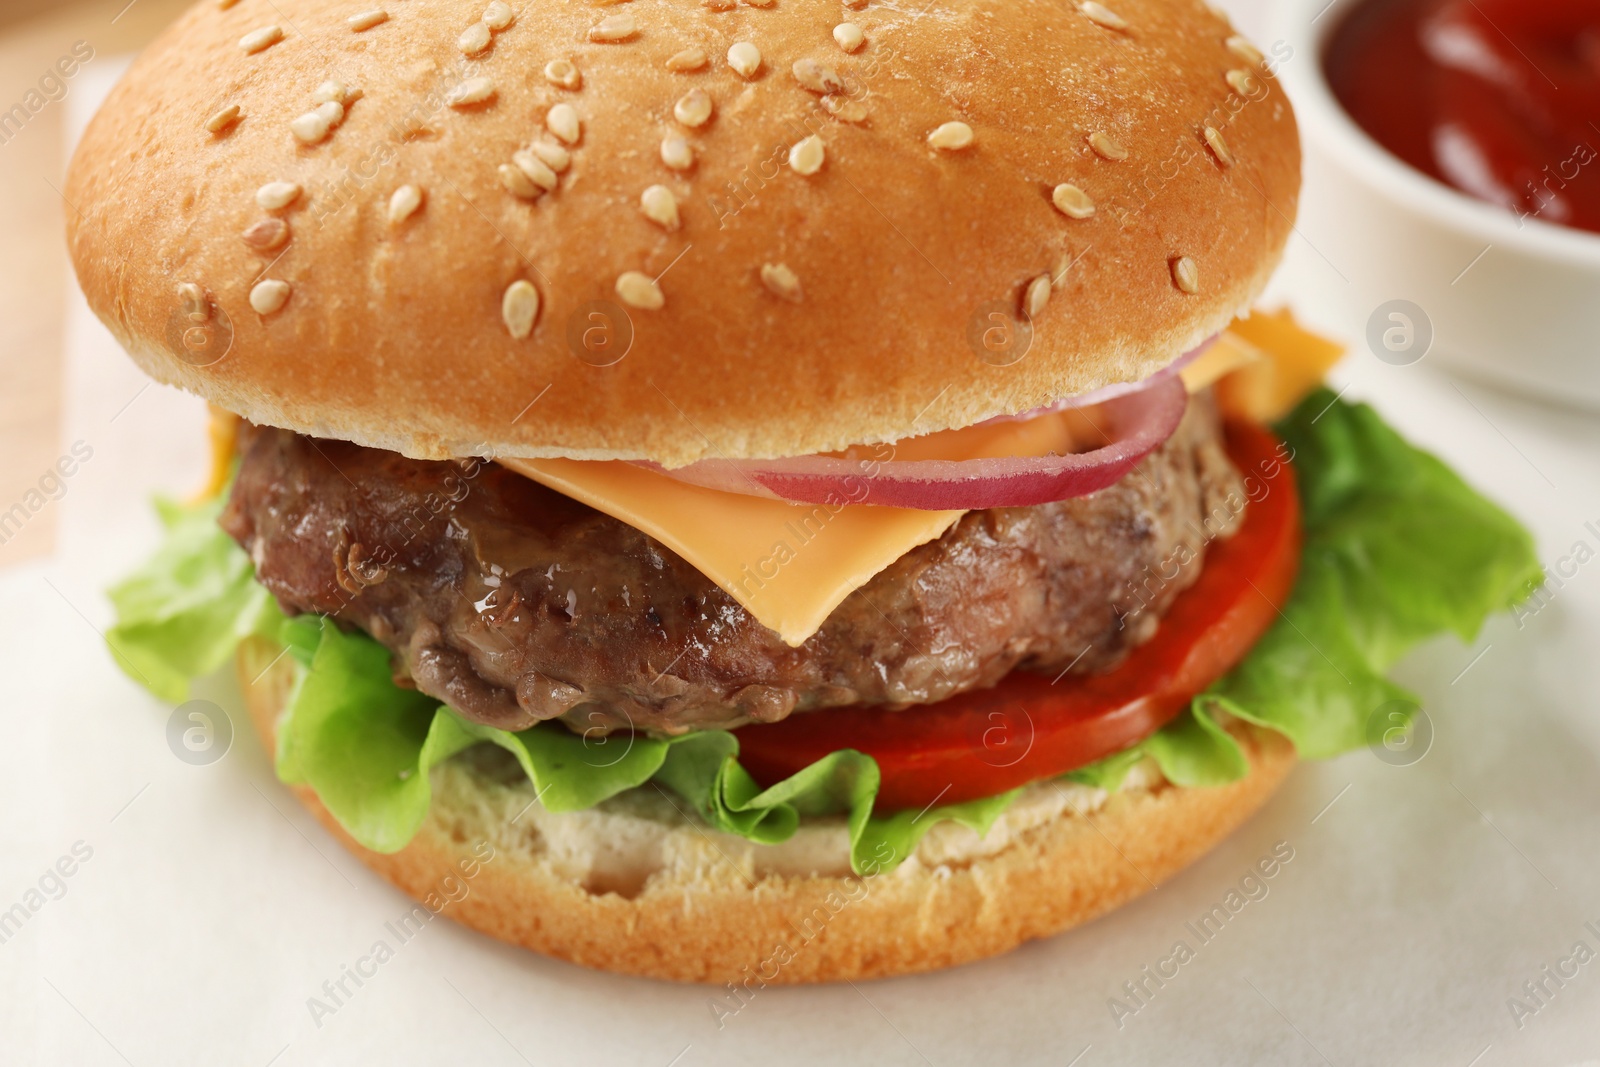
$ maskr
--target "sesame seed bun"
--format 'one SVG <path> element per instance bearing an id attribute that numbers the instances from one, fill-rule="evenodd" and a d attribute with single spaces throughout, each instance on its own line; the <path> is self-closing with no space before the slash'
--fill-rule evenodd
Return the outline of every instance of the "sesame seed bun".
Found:
<path id="1" fill-rule="evenodd" d="M 685 818 L 653 834 L 651 867 L 617 876 L 614 858 L 642 820 L 603 812 L 525 815 L 537 802 L 531 785 L 475 771 L 461 756 L 434 769 L 432 809 L 418 835 L 400 852 L 380 855 L 356 844 L 305 786 L 295 787 L 297 798 L 362 862 L 431 910 L 511 944 L 594 968 L 680 981 L 796 983 L 853 980 L 932 970 L 992 956 L 1098 917 L 1166 881 L 1226 837 L 1264 803 L 1296 763 L 1292 745 L 1276 733 L 1234 722 L 1230 728 L 1250 758 L 1251 772 L 1238 782 L 1210 790 L 1161 785 L 1114 794 L 1092 815 L 1068 810 L 1018 830 L 997 850 L 925 860 L 923 849 L 895 870 L 862 876 L 762 872 L 759 847 L 735 839 L 719 844 L 704 827 Z M 256 636 L 241 645 L 237 668 L 250 713 L 267 751 L 275 751 L 274 728 L 293 681 L 293 668 L 271 643 Z"/>
<path id="2" fill-rule="evenodd" d="M 88 302 L 148 372 L 258 422 L 428 457 L 481 453 L 690 462 L 708 455 L 763 457 L 808 453 L 954 427 L 1150 373 L 1222 327 L 1265 285 L 1294 218 L 1298 179 L 1297 129 L 1282 90 L 1203 0 L 1116 0 L 1111 5 L 953 0 L 941 3 L 637 0 L 623 5 L 527 4 L 516 11 L 480 0 L 204 0 L 144 52 L 89 126 L 66 184 L 71 251 Z"/>

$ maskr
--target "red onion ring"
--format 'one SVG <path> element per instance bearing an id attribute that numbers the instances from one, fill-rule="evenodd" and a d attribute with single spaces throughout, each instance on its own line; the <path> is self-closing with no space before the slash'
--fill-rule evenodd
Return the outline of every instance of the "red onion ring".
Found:
<path id="1" fill-rule="evenodd" d="M 650 467 L 681 481 L 714 489 L 799 503 L 837 505 L 857 503 L 926 510 L 966 510 L 1035 505 L 1085 495 L 1114 484 L 1175 431 L 1187 407 L 1188 393 L 1177 373 L 1158 373 L 1129 391 L 1099 403 L 1097 426 L 1108 443 L 1085 453 L 958 460 L 878 460 L 815 455 L 772 460 L 704 460 L 670 471 L 650 463 Z"/>

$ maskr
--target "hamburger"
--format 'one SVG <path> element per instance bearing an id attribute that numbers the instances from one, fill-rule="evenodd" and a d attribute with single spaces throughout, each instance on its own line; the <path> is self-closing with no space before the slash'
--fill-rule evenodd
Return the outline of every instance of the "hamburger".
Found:
<path id="1" fill-rule="evenodd" d="M 874 977 L 955 965 L 1058 932 L 1122 904 L 1202 856 L 1265 802 L 1299 757 L 1404 750 L 1417 702 L 1383 675 L 1404 649 L 1439 631 L 1469 637 L 1539 574 L 1527 533 L 1440 463 L 1317 382 L 1338 351 L 1279 313 L 1250 313 L 1293 227 L 1299 160 L 1294 118 L 1264 56 L 1200 0 L 994 5 L 631 0 L 618 5 L 208 0 L 189 11 L 135 63 L 86 131 L 68 175 L 70 249 L 87 301 L 145 371 L 212 403 L 214 483 L 197 502 L 162 505 L 166 540 L 112 595 L 111 651 L 134 679 L 181 710 L 192 679 L 236 662 L 243 702 L 284 783 L 367 865 L 435 911 L 517 945 L 589 966 L 679 980 L 751 985 Z"/>

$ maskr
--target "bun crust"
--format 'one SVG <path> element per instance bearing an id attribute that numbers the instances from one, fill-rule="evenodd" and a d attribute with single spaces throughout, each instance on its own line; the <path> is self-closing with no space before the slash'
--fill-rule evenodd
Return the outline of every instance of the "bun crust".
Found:
<path id="1" fill-rule="evenodd" d="M 1135 794 L 1117 794 L 1091 819 L 1067 814 L 1025 831 L 999 852 L 965 864 L 930 869 L 914 863 L 875 878 L 758 875 L 753 881 L 722 857 L 701 866 L 660 871 L 624 893 L 603 892 L 561 875 L 540 836 L 511 822 L 522 801 L 496 808 L 483 784 L 465 772 L 436 777 L 433 808 L 416 839 L 397 854 L 378 854 L 355 844 L 306 786 L 294 788 L 299 800 L 362 862 L 418 901 L 438 900 L 443 885 L 468 888 L 441 913 L 500 940 L 583 966 L 676 981 L 788 984 L 876 978 L 948 967 L 995 955 L 1095 918 L 1165 881 L 1225 838 L 1269 797 L 1296 762 L 1293 747 L 1281 735 L 1236 723 L 1236 733 L 1251 760 L 1249 776 L 1217 789 L 1160 788 Z M 239 674 L 253 721 L 271 752 L 274 726 L 293 676 L 270 643 L 254 637 L 240 647 Z M 494 858 L 480 864 L 488 843 Z M 686 825 L 672 833 L 698 833 Z"/>
<path id="2" fill-rule="evenodd" d="M 673 467 L 707 456 L 768 457 L 835 449 L 963 425 L 1150 373 L 1221 328 L 1259 292 L 1279 256 L 1295 213 L 1299 158 L 1295 121 L 1280 86 L 1252 64 L 1225 21 L 1200 0 L 1113 0 L 1111 20 L 1099 4 L 951 0 L 915 17 L 911 8 L 719 0 L 635 0 L 625 5 L 529 4 L 471 60 L 457 41 L 484 13 L 484 0 L 409 0 L 389 5 L 387 21 L 356 31 L 347 0 L 204 0 L 143 54 L 92 122 L 72 163 L 66 190 L 72 256 L 89 303 L 146 371 L 258 422 L 432 458 L 468 454 L 651 459 Z M 498 170 L 531 141 L 557 142 L 546 117 L 556 104 L 570 104 L 582 124 L 557 188 L 530 202 L 508 191 Z M 1017 315 L 1031 278 L 1056 276 L 1024 357 L 1004 367 L 978 357 L 996 309 Z M 290 129 L 330 78 L 361 90 L 320 143 L 303 144 Z M 530 335 L 514 338 L 503 320 L 502 298 L 517 279 L 533 283 L 541 303 Z M 629 323 L 632 348 L 610 367 L 581 343 L 592 309 L 610 317 L 614 354 Z M 659 279 L 660 309 L 628 308 L 613 287 L 630 270 Z M 671 232 L 644 215 L 640 194 L 659 183 L 676 195 L 681 226 Z M 824 100 L 791 71 L 803 59 L 831 68 L 845 89 Z M 1074 219 L 1051 204 L 1058 183 L 1077 184 L 1097 205 L 1092 217 Z M 699 127 L 675 119 L 674 102 L 696 88 L 710 95 L 714 113 Z M 789 149 L 810 134 L 821 138 L 826 158 L 808 177 L 789 166 Z M 952 120 L 969 124 L 975 139 L 965 148 L 930 147 L 929 132 Z M 492 79 L 495 95 L 477 105 L 452 107 L 446 94 L 478 77 Z M 263 314 L 250 301 L 257 280 L 287 282 L 287 302 Z M 421 206 L 402 222 L 389 221 L 390 195 L 406 184 L 421 189 Z M 303 191 L 287 206 L 258 206 L 256 191 L 267 182 L 297 183 Z M 726 59 L 737 40 L 757 46 L 762 67 L 746 79 Z M 634 34 L 614 44 L 590 39 L 601 19 L 632 20 Z M 665 137 L 684 137 L 695 159 L 686 171 L 662 161 Z M 551 60 L 575 63 L 582 84 L 563 89 L 543 74 Z M 831 33 L 845 19 L 864 30 L 865 45 L 847 54 Z M 708 59 L 701 70 L 672 71 L 668 58 L 697 47 Z M 240 39 L 275 24 L 284 37 L 251 54 Z M 766 263 L 792 269 L 800 291 L 761 277 Z"/>

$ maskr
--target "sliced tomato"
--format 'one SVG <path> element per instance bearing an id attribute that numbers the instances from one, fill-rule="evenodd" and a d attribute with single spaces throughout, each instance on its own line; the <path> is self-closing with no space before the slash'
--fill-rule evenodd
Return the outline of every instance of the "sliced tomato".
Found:
<path id="1" fill-rule="evenodd" d="M 876 758 L 882 777 L 877 807 L 880 812 L 992 796 L 1035 780 L 1060 775 L 1132 746 L 1175 718 L 1195 696 L 1239 662 L 1268 628 L 1293 586 L 1300 558 L 1300 508 L 1287 448 L 1264 428 L 1239 422 L 1227 428 L 1227 449 L 1244 477 L 1249 501 L 1241 528 L 1230 538 L 1209 543 L 1198 579 L 1174 601 L 1153 637 L 1106 674 L 1060 678 L 1017 671 L 991 689 L 968 692 L 935 704 L 901 709 L 846 707 L 794 715 L 780 722 L 738 729 L 741 762 L 762 785 L 774 784 L 837 749 L 856 749 Z"/>

